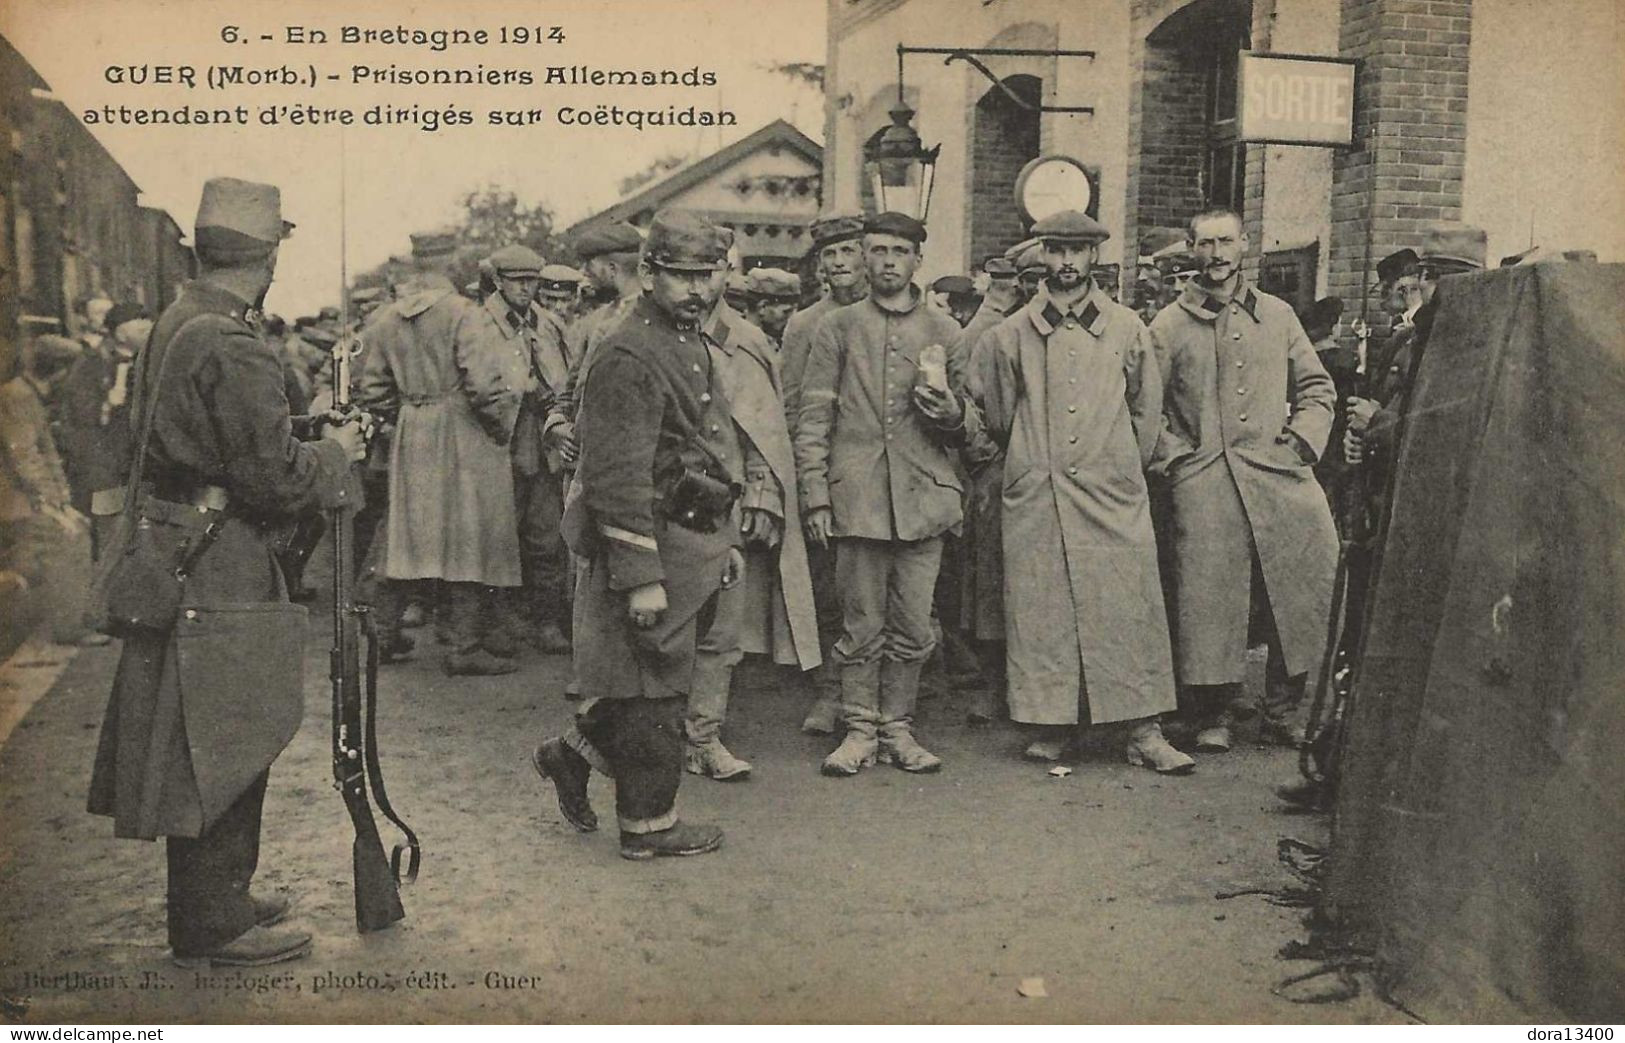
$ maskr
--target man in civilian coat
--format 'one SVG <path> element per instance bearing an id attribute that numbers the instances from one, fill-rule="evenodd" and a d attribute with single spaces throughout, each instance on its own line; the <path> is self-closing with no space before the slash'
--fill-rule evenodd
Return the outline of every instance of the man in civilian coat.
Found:
<path id="1" fill-rule="evenodd" d="M 688 212 L 657 212 L 650 226 L 641 269 L 642 293 L 622 323 L 604 337 L 582 390 L 579 466 L 566 510 L 565 532 L 572 550 L 586 561 L 576 589 L 575 666 L 583 696 L 571 728 L 537 747 L 531 760 L 538 773 L 554 782 L 561 812 L 579 831 L 594 831 L 598 821 L 586 797 L 592 767 L 614 778 L 621 856 L 633 860 L 702 854 L 718 849 L 723 835 L 716 827 L 681 823 L 674 806 L 684 766 L 683 712 L 695 685 L 699 643 L 726 650 L 736 642 L 718 605 L 719 596 L 741 580 L 744 567 L 736 501 L 743 474 L 734 425 L 702 327 L 722 292 L 729 243 L 722 229 Z"/>
<path id="2" fill-rule="evenodd" d="M 979 427 L 975 410 L 965 408 L 961 328 L 950 316 L 925 304 L 925 294 L 913 281 L 927 232 L 919 220 L 889 211 L 867 220 L 863 244 L 871 291 L 867 300 L 831 312 L 816 328 L 801 390 L 796 452 L 808 536 L 815 544 L 834 546 L 836 585 L 843 613 L 843 632 L 834 649 L 839 662 L 846 738 L 823 762 L 826 775 L 852 775 L 881 757 L 908 772 L 936 771 L 942 762 L 916 741 L 911 729 L 921 670 L 936 644 L 930 617 L 945 533 L 961 521 L 963 488 L 953 455 Z M 921 370 L 928 348 L 942 363 Z"/>
<path id="3" fill-rule="evenodd" d="M 158 319 L 135 378 L 134 423 L 153 422 L 142 480 L 151 490 L 132 508 L 155 527 L 219 525 L 218 536 L 191 568 L 186 591 L 189 605 L 268 603 L 266 619 L 290 610 L 298 618 L 292 629 L 273 628 L 284 640 L 245 643 L 228 649 L 198 630 L 204 620 L 184 615 L 171 631 L 131 633 L 124 641 L 96 757 L 88 810 L 112 817 L 119 838 L 167 838 L 169 939 L 176 962 L 186 966 L 256 966 L 300 957 L 309 951 L 309 934 L 268 929 L 288 913 L 288 899 L 250 893 L 258 858 L 261 813 L 270 766 L 295 732 L 305 703 L 297 669 L 304 634 L 303 610 L 286 605 L 286 586 L 272 550 L 273 533 L 311 512 L 356 504 L 349 464 L 362 458 L 365 442 L 356 423 L 329 428 L 317 442 L 298 442 L 292 434 L 279 357 L 260 337 L 253 317 L 273 278 L 280 241 L 292 226 L 282 221 L 276 187 L 220 177 L 205 183 L 194 232 L 201 274 Z"/>
<path id="4" fill-rule="evenodd" d="M 1336 391 L 1290 305 L 1253 287 L 1240 271 L 1248 240 L 1238 215 L 1221 210 L 1202 213 L 1191 220 L 1187 235 L 1200 272 L 1149 326 L 1165 385 L 1163 434 L 1152 468 L 1168 485 L 1171 504 L 1170 556 L 1173 564 L 1175 669 L 1181 684 L 1188 686 L 1202 721 L 1196 748 L 1219 752 L 1230 746 L 1230 713 L 1238 705 L 1254 606 L 1269 649 L 1262 738 L 1291 745 L 1295 741 L 1290 717 L 1302 698 L 1308 673 L 1322 662 L 1339 542 L 1324 492 L 1313 474 L 1332 425 Z"/>

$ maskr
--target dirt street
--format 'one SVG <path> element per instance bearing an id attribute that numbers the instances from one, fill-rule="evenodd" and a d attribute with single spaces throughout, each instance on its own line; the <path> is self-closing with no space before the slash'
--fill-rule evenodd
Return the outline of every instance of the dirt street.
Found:
<path id="1" fill-rule="evenodd" d="M 446 679 L 428 629 L 415 632 L 429 654 L 384 671 L 381 743 L 392 798 L 425 842 L 422 878 L 404 892 L 408 920 L 365 938 L 352 929 L 348 817 L 329 783 L 325 628 L 313 618 L 306 665 L 306 725 L 272 771 L 257 887 L 295 895 L 294 925 L 316 934 L 312 957 L 276 967 L 201 975 L 172 966 L 165 948 L 162 844 L 113 840 L 109 822 L 83 812 L 87 780 L 117 647 L 81 651 L 0 750 L 0 986 L 7 1020 L 32 1022 L 327 1021 L 1014 1021 L 1395 1021 L 1399 1016 L 1368 995 L 1342 1005 L 1299 1006 L 1270 995 L 1275 982 L 1312 965 L 1279 961 L 1276 949 L 1301 933 L 1298 913 L 1253 896 L 1215 901 L 1218 890 L 1292 883 L 1273 855 L 1279 835 L 1322 841 L 1320 822 L 1279 813 L 1268 786 L 1291 775 L 1294 755 L 1245 745 L 1222 757 L 1203 756 L 1195 776 L 1168 779 L 1123 763 L 1115 742 L 1095 744 L 1063 779 L 1020 759 L 1017 729 L 963 725 L 963 695 L 941 694 L 924 703 L 919 734 L 947 763 L 935 777 L 878 768 L 851 779 L 821 778 L 816 767 L 831 742 L 798 733 L 802 698 L 773 671 L 751 663 L 737 677 L 729 744 L 757 768 L 751 781 L 727 785 L 686 775 L 678 806 L 686 818 L 720 823 L 728 839 L 716 856 L 631 864 L 617 857 L 610 786 L 595 778 L 592 795 L 607 828 L 585 837 L 570 829 L 526 759 L 534 742 L 566 721 L 565 660 L 527 653 L 521 673 L 498 679 Z M 1022 981 L 1037 978 L 1048 996 L 1021 996 Z"/>

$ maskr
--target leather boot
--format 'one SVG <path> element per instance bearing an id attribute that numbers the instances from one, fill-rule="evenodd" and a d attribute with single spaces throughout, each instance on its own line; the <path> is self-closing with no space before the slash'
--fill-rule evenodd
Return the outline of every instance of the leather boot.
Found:
<path id="1" fill-rule="evenodd" d="M 1149 767 L 1161 774 L 1188 774 L 1195 770 L 1194 759 L 1172 747 L 1163 736 L 1159 722 L 1154 718 L 1146 718 L 1134 723 L 1126 748 L 1126 756 L 1129 764 Z"/>
<path id="2" fill-rule="evenodd" d="M 1259 742 L 1264 745 L 1278 745 L 1296 749 L 1304 743 L 1304 726 L 1297 721 L 1308 678 L 1306 674 L 1288 678 L 1276 673 L 1281 668 L 1277 667 L 1267 674 L 1262 719 L 1259 726 Z"/>
<path id="3" fill-rule="evenodd" d="M 684 720 L 684 729 L 687 742 L 685 765 L 688 772 L 720 780 L 742 778 L 750 773 L 751 765 L 733 755 L 720 741 L 720 732 L 726 717 L 733 667 L 730 657 L 702 650 L 696 655 L 694 672 Z"/>
<path id="4" fill-rule="evenodd" d="M 830 735 L 834 733 L 841 718 L 840 667 L 830 658 L 813 672 L 814 699 L 801 725 L 801 731 L 810 734 Z"/>
<path id="5" fill-rule="evenodd" d="M 940 769 L 942 761 L 918 743 L 912 734 L 912 715 L 917 700 L 922 663 L 886 660 L 881 664 L 880 683 L 880 709 L 879 742 L 881 759 L 909 772 L 919 773 L 934 772 Z"/>
<path id="6" fill-rule="evenodd" d="M 687 772 L 721 781 L 727 781 L 746 778 L 753 768 L 750 763 L 732 754 L 719 738 L 713 738 L 703 743 L 689 742 L 685 754 L 685 764 Z"/>
<path id="7" fill-rule="evenodd" d="M 880 662 L 872 661 L 864 663 L 848 663 L 841 667 L 842 710 L 847 731 L 842 743 L 825 758 L 821 769 L 824 774 L 834 776 L 855 775 L 863 768 L 874 764 L 878 749 L 877 730 L 879 715 Z"/>

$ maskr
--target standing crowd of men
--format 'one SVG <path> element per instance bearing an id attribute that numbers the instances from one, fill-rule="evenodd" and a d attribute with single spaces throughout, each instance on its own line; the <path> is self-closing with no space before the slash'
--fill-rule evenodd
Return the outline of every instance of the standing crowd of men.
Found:
<path id="1" fill-rule="evenodd" d="M 573 827 L 598 828 L 587 785 L 592 770 L 613 778 L 621 855 L 631 860 L 715 851 L 721 830 L 679 820 L 675 802 L 683 771 L 725 781 L 752 771 L 723 741 L 735 669 L 746 654 L 766 655 L 804 679 L 807 732 L 840 736 L 820 770 L 850 777 L 878 763 L 925 774 L 943 766 L 914 728 L 923 670 L 939 649 L 959 648 L 980 679 L 968 723 L 1007 717 L 1029 729 L 1027 758 L 1059 761 L 1090 727 L 1115 726 L 1127 761 L 1166 774 L 1189 774 L 1197 762 L 1163 735 L 1162 716 L 1180 710 L 1196 752 L 1224 752 L 1237 721 L 1259 714 L 1261 741 L 1299 745 L 1305 682 L 1324 656 L 1342 518 L 1377 521 L 1438 277 L 1483 263 L 1483 233 L 1447 226 L 1378 266 L 1395 331 L 1379 354 L 1347 361 L 1337 302 L 1318 302 L 1308 324 L 1244 276 L 1244 223 L 1228 210 L 1199 213 L 1151 320 L 1116 301 L 1117 276 L 1097 263 L 1108 230 L 1080 211 L 1054 213 L 977 275 L 918 285 L 928 228 L 904 213 L 825 215 L 813 227 L 819 295 L 807 308 L 796 275 L 743 267 L 732 232 L 693 212 L 662 210 L 647 227 L 601 224 L 572 243 L 581 272 L 513 243 L 490 254 L 475 288 L 453 286 L 454 235 L 413 235 L 414 276 L 405 286 L 352 292 L 357 322 L 346 327 L 337 308 L 291 326 L 259 316 L 287 224 L 275 187 L 221 178 L 206 185 L 195 228 L 201 275 L 156 322 L 125 306 L 98 307 L 106 348 L 35 337 L 6 386 L 5 582 L 28 582 L 29 527 L 125 517 L 178 534 L 189 590 L 237 604 L 296 597 L 322 509 L 356 508 L 361 586 L 385 663 L 413 655 L 412 627 L 432 622 L 450 675 L 507 674 L 524 644 L 571 659 L 572 724 L 531 757 Z M 246 699 L 298 699 L 298 685 L 198 694 L 179 625 L 125 638 L 92 783 L 91 810 L 112 816 L 119 836 L 169 839 L 170 940 L 177 960 L 249 965 L 302 956 L 309 936 L 271 930 L 287 902 L 250 896 L 266 775 L 288 735 L 199 727 Z M 1267 647 L 1267 686 L 1259 706 L 1243 696 L 1249 650 Z M 58 386 L 74 420 L 53 441 L 43 418 Z M 321 362 L 337 351 L 350 359 L 347 397 Z M 97 528 L 100 553 L 120 553 L 112 525 Z"/>

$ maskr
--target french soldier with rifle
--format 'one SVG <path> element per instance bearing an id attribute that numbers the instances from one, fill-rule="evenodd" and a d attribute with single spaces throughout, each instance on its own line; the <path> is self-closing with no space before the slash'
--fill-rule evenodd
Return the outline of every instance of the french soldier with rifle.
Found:
<path id="1" fill-rule="evenodd" d="M 125 639 L 90 783 L 89 811 L 113 817 L 116 836 L 167 840 L 168 936 L 174 959 L 184 966 L 258 966 L 308 954 L 309 934 L 270 929 L 289 912 L 287 898 L 252 893 L 268 770 L 299 727 L 304 701 L 301 673 L 306 622 L 305 608 L 292 604 L 273 550 L 276 533 L 317 511 L 351 509 L 357 498 L 350 467 L 366 450 L 358 418 L 328 423 L 313 442 L 296 438 L 283 385 L 282 363 L 257 330 L 259 307 L 274 278 L 280 242 L 293 227 L 283 220 L 277 187 L 220 177 L 205 184 L 195 224 L 195 249 L 201 272 L 159 319 L 136 366 L 133 417 L 135 435 L 125 509 L 99 578 L 108 629 Z"/>

